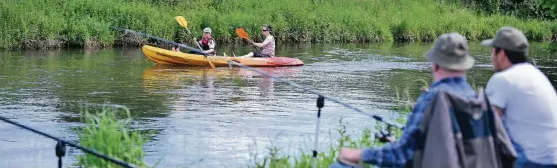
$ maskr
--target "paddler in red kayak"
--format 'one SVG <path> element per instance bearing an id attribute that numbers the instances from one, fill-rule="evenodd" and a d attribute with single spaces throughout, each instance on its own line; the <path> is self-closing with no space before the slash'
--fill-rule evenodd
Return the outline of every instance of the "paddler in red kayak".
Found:
<path id="1" fill-rule="evenodd" d="M 212 30 L 208 27 L 204 29 L 203 30 L 203 35 L 201 40 L 199 41 L 198 42 L 196 38 L 193 39 L 198 43 L 202 50 L 203 54 L 207 54 L 210 56 L 215 56 L 216 54 L 216 49 L 215 51 L 216 43 L 212 36 Z M 199 53 L 192 51 L 188 52 L 194 54 L 199 54 Z M 173 48 L 174 51 L 179 51 L 179 48 Z"/>
<path id="2" fill-rule="evenodd" d="M 251 40 L 249 40 L 249 44 L 250 43 L 256 47 L 261 48 L 261 50 L 257 49 L 255 52 L 251 52 L 241 57 L 274 57 L 275 55 L 275 41 L 274 37 L 270 34 L 272 31 L 272 27 L 269 25 L 266 24 L 262 25 L 262 34 L 265 38 L 265 40 L 261 43 L 256 43 Z"/>

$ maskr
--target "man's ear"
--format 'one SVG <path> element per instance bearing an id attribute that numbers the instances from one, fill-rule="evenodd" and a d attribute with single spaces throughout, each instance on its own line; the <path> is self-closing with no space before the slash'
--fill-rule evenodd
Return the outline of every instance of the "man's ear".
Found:
<path id="1" fill-rule="evenodd" d="M 439 66 L 438 65 L 434 63 L 433 66 L 433 71 L 437 71 L 439 68 Z"/>
<path id="2" fill-rule="evenodd" d="M 496 53 L 495 56 L 496 61 L 500 64 L 500 63 L 505 61 L 505 59 L 508 60 L 505 50 L 501 49 L 500 48 L 499 52 Z"/>

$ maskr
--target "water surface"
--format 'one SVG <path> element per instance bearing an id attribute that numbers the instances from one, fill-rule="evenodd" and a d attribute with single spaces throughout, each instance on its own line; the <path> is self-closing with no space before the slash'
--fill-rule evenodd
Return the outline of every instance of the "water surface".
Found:
<path id="1" fill-rule="evenodd" d="M 160 160 L 159 167 L 245 167 L 256 158 L 262 157 L 270 146 L 282 148 L 284 153 L 296 154 L 301 150 L 308 153 L 312 150 L 316 120 L 316 96 L 268 78 L 246 69 L 222 67 L 212 70 L 208 67 L 160 66 L 155 65 L 144 57 L 139 48 L 115 48 L 96 50 L 76 50 L 0 52 L 0 115 L 63 138 L 77 142 L 78 134 L 75 129 L 83 126 L 79 119 L 80 108 L 86 105 L 92 108 L 108 105 L 124 106 L 130 109 L 134 118 L 133 129 L 155 131 L 145 149 L 147 162 L 152 165 Z M 422 56 L 432 44 L 300 44 L 296 45 L 280 45 L 277 54 L 300 58 L 306 65 L 298 67 L 259 68 L 265 72 L 290 80 L 346 102 L 373 114 L 378 114 L 391 119 L 404 115 L 393 110 L 397 90 L 402 93 L 407 90 L 411 100 L 419 96 L 419 88 L 431 81 L 430 66 Z M 56 167 L 57 161 L 54 151 L 55 142 L 0 121 L 0 167 Z M 362 128 L 374 128 L 376 121 L 326 100 L 321 121 L 319 146 L 323 149 L 329 145 L 336 135 L 335 129 L 340 128 L 339 119 L 348 126 L 349 133 L 357 135 Z M 482 88 L 492 74 L 488 49 L 471 43 L 471 53 L 477 60 L 476 66 L 468 73 L 470 83 Z M 529 52 L 534 61 L 556 86 L 557 81 L 556 60 L 553 56 L 540 48 L 541 44 L 533 44 Z M 218 51 L 239 55 L 247 52 L 250 48 L 230 45 L 220 47 Z M 76 162 L 75 156 L 82 152 L 70 147 L 63 163 L 69 165 Z"/>

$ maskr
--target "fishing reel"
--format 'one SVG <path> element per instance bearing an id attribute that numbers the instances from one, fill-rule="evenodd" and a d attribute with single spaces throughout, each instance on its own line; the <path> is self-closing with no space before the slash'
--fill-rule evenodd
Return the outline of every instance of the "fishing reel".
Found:
<path id="1" fill-rule="evenodd" d="M 379 140 L 381 142 L 386 143 L 390 143 L 395 141 L 396 140 L 394 136 L 393 131 L 392 132 L 393 126 L 388 124 L 386 129 L 383 129 L 383 125 L 382 128 L 378 131 L 380 132 L 375 133 L 375 138 Z"/>

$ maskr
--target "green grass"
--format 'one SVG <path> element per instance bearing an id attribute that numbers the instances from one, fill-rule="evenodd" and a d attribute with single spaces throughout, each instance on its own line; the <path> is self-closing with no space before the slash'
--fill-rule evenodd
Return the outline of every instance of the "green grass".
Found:
<path id="1" fill-rule="evenodd" d="M 551 43 L 547 46 L 547 50 L 552 53 L 557 53 L 557 41 L 555 41 Z"/>
<path id="2" fill-rule="evenodd" d="M 557 23 L 555 24 L 551 27 L 552 29 L 553 34 L 552 41 L 546 48 L 550 51 L 549 52 L 553 53 L 557 53 Z M 555 3 L 556 5 L 557 5 L 557 3 Z M 555 7 L 557 8 L 557 6 Z"/>
<path id="3" fill-rule="evenodd" d="M 79 138 L 80 145 L 107 155 L 135 165 L 139 167 L 148 167 L 143 160 L 145 154 L 143 150 L 143 146 L 148 140 L 137 131 L 129 131 L 127 125 L 130 121 L 128 108 L 120 111 L 116 109 L 103 107 L 103 111 L 93 114 L 86 111 L 83 114 L 83 119 L 87 125 L 82 130 Z M 78 165 L 86 167 L 97 167 L 101 168 L 119 167 L 119 166 L 93 155 L 85 154 L 78 157 Z M 118 119 L 118 112 L 123 112 L 126 117 L 122 119 Z"/>
<path id="4" fill-rule="evenodd" d="M 191 42 L 192 36 L 175 22 L 174 16 L 181 15 L 185 17 L 194 36 L 201 36 L 200 32 L 206 25 L 211 27 L 218 42 L 240 42 L 233 31 L 237 27 L 245 27 L 251 37 L 259 37 L 261 24 L 268 23 L 273 25 L 274 33 L 279 43 L 290 42 L 381 42 L 404 41 L 433 41 L 439 34 L 455 31 L 465 35 L 470 40 L 477 40 L 489 38 L 502 26 L 509 25 L 517 27 L 524 31 L 530 40 L 535 41 L 550 40 L 553 34 L 549 27 L 556 21 L 526 20 L 510 16 L 477 14 L 471 9 L 464 8 L 458 3 L 442 3 L 435 0 L 399 0 L 395 1 L 379 0 L 281 0 L 272 1 L 244 0 L 227 1 L 221 0 L 192 0 L 188 1 L 162 0 L 76 0 L 69 1 L 57 0 L 32 1 L 27 0 L 0 0 L 0 7 L 0 48 L 8 49 L 76 47 L 106 47 L 118 44 L 139 44 L 146 43 L 145 39 L 131 38 L 109 30 L 110 26 L 124 27 L 173 40 Z"/>
<path id="5" fill-rule="evenodd" d="M 129 131 L 128 125 L 131 120 L 129 110 L 126 108 L 120 109 L 103 107 L 102 111 L 92 114 L 85 110 L 82 113 L 82 119 L 87 125 L 81 131 L 79 138 L 80 145 L 95 150 L 99 152 L 135 165 L 139 167 L 150 167 L 143 161 L 145 154 L 143 150 L 143 146 L 148 140 L 138 131 Z M 360 137 L 354 138 L 347 134 L 342 118 L 339 122 L 342 127 L 336 131 L 340 136 L 336 144 L 330 144 L 328 151 L 320 151 L 318 155 L 318 167 L 327 167 L 335 161 L 336 153 L 343 147 L 360 148 L 383 145 L 385 144 L 374 139 L 373 132 L 369 129 L 365 129 Z M 298 167 L 302 168 L 311 167 L 312 161 L 311 153 L 305 153 L 301 150 L 301 155 L 298 157 L 279 155 L 281 149 L 274 147 L 269 147 L 267 156 L 253 165 L 248 165 L 248 167 L 254 167 L 261 168 L 268 167 L 273 168 Z M 89 167 L 99 167 L 107 168 L 119 166 L 92 155 L 84 154 L 78 157 L 78 166 Z M 397 120 L 400 124 L 405 122 L 404 116 L 400 116 Z M 397 138 L 401 136 L 402 131 L 398 130 L 394 132 Z M 380 130 L 379 124 L 374 130 Z"/>
<path id="6" fill-rule="evenodd" d="M 381 146 L 386 143 L 381 142 L 374 137 L 374 132 L 369 129 L 363 129 L 361 135 L 357 137 L 353 137 L 347 134 L 346 129 L 346 123 L 342 123 L 342 118 L 340 122 L 341 126 L 337 131 L 339 138 L 337 139 L 335 144 L 330 144 L 327 151 L 318 151 L 316 167 L 321 168 L 326 168 L 336 161 L 336 155 L 342 147 L 355 148 L 359 148 L 359 149 L 368 147 Z M 303 168 L 312 167 L 312 160 L 313 158 L 311 152 L 307 152 L 301 151 L 301 154 L 296 156 L 292 155 L 279 155 L 281 149 L 276 147 L 269 147 L 267 155 L 262 160 L 258 160 L 254 165 L 248 165 L 248 167 L 263 168 Z M 400 138 L 402 131 L 392 129 L 396 139 Z M 401 116 L 396 121 L 400 123 L 405 123 L 405 116 Z M 366 167 L 370 167 L 374 166 L 361 162 Z M 381 130 L 379 124 L 374 130 Z"/>
<path id="7" fill-rule="evenodd" d="M 394 103 L 395 105 L 393 109 L 395 111 L 407 114 L 411 112 L 416 102 L 417 97 L 413 97 L 410 93 L 410 88 L 412 87 L 407 86 L 406 88 L 401 91 L 399 88 L 395 86 L 395 98 Z M 420 83 L 421 87 L 419 88 L 421 92 L 422 92 L 426 91 L 429 87 L 429 85 L 425 79 L 417 79 L 412 81 Z"/>

